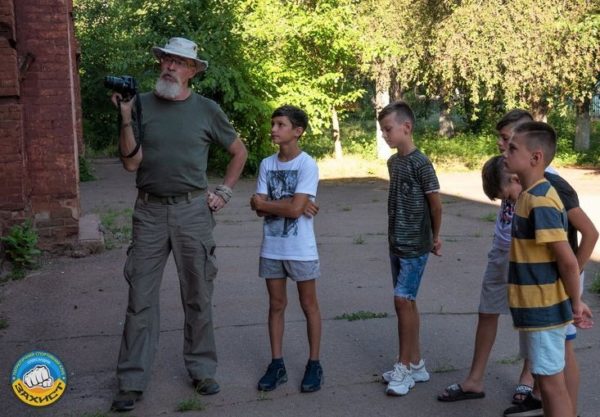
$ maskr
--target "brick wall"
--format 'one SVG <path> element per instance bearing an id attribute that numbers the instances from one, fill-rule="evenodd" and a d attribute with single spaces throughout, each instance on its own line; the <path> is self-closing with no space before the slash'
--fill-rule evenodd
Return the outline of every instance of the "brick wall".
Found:
<path id="1" fill-rule="evenodd" d="M 73 31 L 71 0 L 2 0 L 0 7 L 0 89 L 0 177 L 2 181 L 0 188 L 0 230 L 4 233 L 8 227 L 27 218 L 32 218 L 40 236 L 40 246 L 50 250 L 68 247 L 77 239 L 80 212 L 78 180 L 78 156 L 83 148 L 82 139 L 79 82 L 77 72 L 77 45 Z"/>

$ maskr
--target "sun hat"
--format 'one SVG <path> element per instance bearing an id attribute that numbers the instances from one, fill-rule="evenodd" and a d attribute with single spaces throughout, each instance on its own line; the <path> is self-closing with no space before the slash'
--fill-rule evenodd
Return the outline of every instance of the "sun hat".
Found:
<path id="1" fill-rule="evenodd" d="M 179 37 L 172 37 L 163 48 L 155 46 L 152 49 L 153 54 L 159 59 L 165 54 L 177 56 L 193 60 L 195 63 L 198 71 L 206 70 L 208 66 L 208 61 L 198 59 L 197 54 L 198 47 L 196 43 L 187 39 Z"/>

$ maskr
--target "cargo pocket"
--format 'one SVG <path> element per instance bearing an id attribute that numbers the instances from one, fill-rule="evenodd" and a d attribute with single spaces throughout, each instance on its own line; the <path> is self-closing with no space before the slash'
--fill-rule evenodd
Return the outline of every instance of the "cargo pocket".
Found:
<path id="1" fill-rule="evenodd" d="M 127 249 L 126 253 L 127 255 L 126 261 L 124 267 L 124 276 L 126 281 L 130 284 L 131 284 L 131 277 L 133 273 L 134 267 L 133 257 L 134 247 L 134 242 L 131 242 Z"/>
<path id="2" fill-rule="evenodd" d="M 216 278 L 218 270 L 218 266 L 217 261 L 215 254 L 216 246 L 213 240 L 202 242 L 206 255 L 204 267 L 205 277 L 206 281 L 212 281 Z"/>

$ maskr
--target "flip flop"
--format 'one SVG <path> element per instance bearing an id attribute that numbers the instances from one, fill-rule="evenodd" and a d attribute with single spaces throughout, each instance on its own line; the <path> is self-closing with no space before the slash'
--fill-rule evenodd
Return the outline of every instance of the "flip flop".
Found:
<path id="1" fill-rule="evenodd" d="M 533 388 L 531 386 L 524 384 L 518 384 L 515 388 L 512 400 L 512 403 L 517 405 L 523 402 L 529 393 L 531 393 Z"/>
<path id="2" fill-rule="evenodd" d="M 485 392 L 464 391 L 460 385 L 461 384 L 454 384 L 450 385 L 445 389 L 445 393 L 438 395 L 437 400 L 444 402 L 452 402 L 464 400 L 485 398 Z"/>

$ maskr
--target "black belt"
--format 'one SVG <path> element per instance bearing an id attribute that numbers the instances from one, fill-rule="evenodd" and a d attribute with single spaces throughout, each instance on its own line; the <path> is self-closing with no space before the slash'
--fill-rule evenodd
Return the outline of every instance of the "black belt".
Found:
<path id="1" fill-rule="evenodd" d="M 138 191 L 138 198 L 146 202 L 160 203 L 162 204 L 169 205 L 176 204 L 184 202 L 188 202 L 195 198 L 200 196 L 206 193 L 206 190 L 202 189 L 198 189 L 184 194 L 180 194 L 166 197 L 162 197 L 158 196 L 145 192 L 141 190 Z"/>

